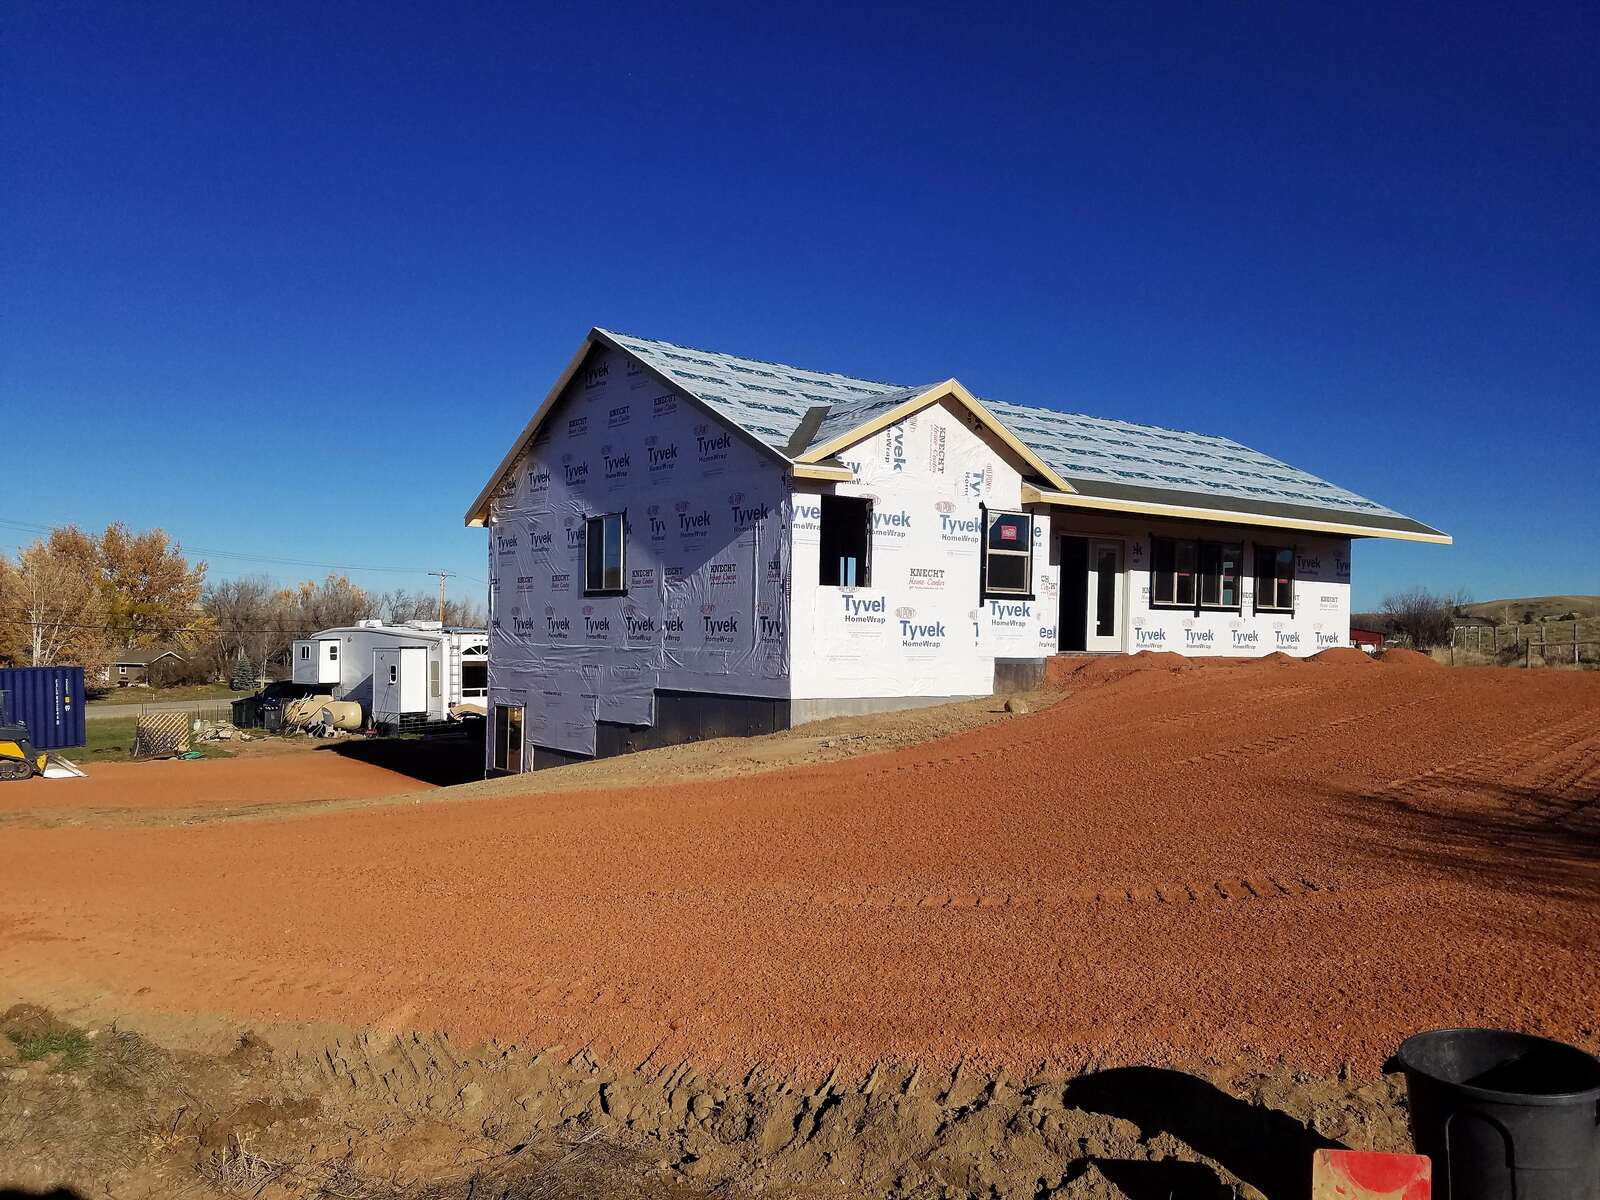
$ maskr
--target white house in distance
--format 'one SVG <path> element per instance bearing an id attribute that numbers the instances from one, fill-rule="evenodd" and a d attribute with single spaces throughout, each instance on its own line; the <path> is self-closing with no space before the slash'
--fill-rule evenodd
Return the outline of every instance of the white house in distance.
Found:
<path id="1" fill-rule="evenodd" d="M 1165 650 L 1191 655 L 1307 654 L 1348 643 L 1352 538 L 1381 537 L 1449 544 L 1444 533 L 1227 439 L 975 398 L 958 380 L 905 388 L 699 350 L 592 329 L 465 517 L 490 529 L 489 771 L 507 772 L 707 736 L 768 731 L 827 716 L 987 694 L 1037 680 L 1047 655 Z"/>

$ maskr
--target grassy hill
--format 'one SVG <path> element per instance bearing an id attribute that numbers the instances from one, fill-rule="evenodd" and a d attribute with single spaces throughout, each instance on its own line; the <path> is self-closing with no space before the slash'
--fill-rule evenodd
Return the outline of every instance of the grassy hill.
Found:
<path id="1" fill-rule="evenodd" d="M 1462 606 L 1462 611 L 1470 615 L 1486 617 L 1504 624 L 1526 624 L 1544 621 L 1570 620 L 1573 613 L 1584 619 L 1600 618 L 1600 595 L 1558 595 L 1475 602 Z"/>

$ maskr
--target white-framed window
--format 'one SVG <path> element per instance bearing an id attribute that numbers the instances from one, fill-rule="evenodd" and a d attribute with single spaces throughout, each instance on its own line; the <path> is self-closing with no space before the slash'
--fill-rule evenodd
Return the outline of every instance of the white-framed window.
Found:
<path id="1" fill-rule="evenodd" d="M 873 502 L 866 498 L 823 494 L 820 498 L 820 534 L 819 585 L 830 587 L 871 587 L 871 538 L 873 523 Z"/>
<path id="2" fill-rule="evenodd" d="M 310 656 L 310 647 L 308 643 L 300 646 L 300 658 L 303 660 L 309 660 Z"/>
<path id="3" fill-rule="evenodd" d="M 441 695 L 441 680 L 440 663 L 438 659 L 429 659 L 429 677 L 430 695 L 436 699 Z"/>
<path id="4" fill-rule="evenodd" d="M 1255 594 L 1254 606 L 1257 612 L 1293 613 L 1296 557 L 1293 546 L 1270 546 L 1257 543 L 1254 548 L 1255 560 Z"/>
<path id="5" fill-rule="evenodd" d="M 984 509 L 984 564 L 981 597 L 1032 597 L 1033 519 L 1029 513 Z"/>
<path id="6" fill-rule="evenodd" d="M 128 667 L 125 665 L 119 665 L 118 669 L 119 675 L 126 676 L 128 672 Z"/>
<path id="7" fill-rule="evenodd" d="M 339 654 L 339 647 L 337 642 L 330 642 L 328 648 L 328 658 L 330 662 L 337 662 Z"/>
<path id="8" fill-rule="evenodd" d="M 397 665 L 393 664 L 388 666 L 389 682 L 391 686 L 397 683 L 397 673 L 398 675 Z"/>
<path id="9" fill-rule="evenodd" d="M 587 517 L 585 525 L 585 594 L 625 594 L 625 545 L 626 523 L 625 514 L 620 512 Z"/>

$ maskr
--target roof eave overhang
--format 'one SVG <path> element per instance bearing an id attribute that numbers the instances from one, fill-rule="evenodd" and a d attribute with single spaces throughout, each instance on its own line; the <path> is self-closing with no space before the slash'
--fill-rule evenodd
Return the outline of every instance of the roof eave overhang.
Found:
<path id="1" fill-rule="evenodd" d="M 483 527 L 487 522 L 492 498 L 503 480 L 532 439 L 568 384 L 580 368 L 597 340 L 598 330 L 591 330 L 547 394 L 533 416 L 516 439 L 489 480 L 465 515 L 465 526 L 470 527 Z"/>
<path id="2" fill-rule="evenodd" d="M 1042 489 L 1034 485 L 1023 484 L 1021 501 L 1025 504 L 1040 504 L 1262 527 L 1292 529 L 1354 537 L 1391 539 L 1445 545 L 1453 545 L 1453 538 L 1446 533 L 1406 530 L 1364 525 L 1328 519 L 1318 519 L 1171 503 L 1110 497 L 1100 497 Z"/>
<path id="3" fill-rule="evenodd" d="M 991 412 L 957 380 L 953 378 L 930 387 L 890 409 L 804 452 L 794 460 L 798 464 L 818 463 L 917 412 L 947 398 L 954 399 L 966 408 L 995 436 L 1039 475 L 1065 494 L 1074 494 L 1072 486 L 1029 449 Z"/>

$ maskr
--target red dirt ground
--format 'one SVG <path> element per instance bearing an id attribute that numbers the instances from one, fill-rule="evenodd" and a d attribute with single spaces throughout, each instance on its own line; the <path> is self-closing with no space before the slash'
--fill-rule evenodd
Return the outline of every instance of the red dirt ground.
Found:
<path id="1" fill-rule="evenodd" d="M 266 756 L 188 761 L 112 762 L 88 764 L 88 778 L 65 781 L 35 779 L 0 792 L 0 814 L 14 810 L 207 809 L 250 805 L 383 796 L 430 786 L 405 775 L 335 753 L 307 751 Z"/>
<path id="2" fill-rule="evenodd" d="M 6 828 L 0 847 L 0 982 L 17 996 L 259 1020 L 329 1020 L 582 1046 L 615 1063 L 694 1061 L 707 1070 L 759 1064 L 808 1072 L 888 1060 L 1080 1069 L 1094 1062 L 1189 1066 L 1278 1058 L 1300 1070 L 1372 1072 L 1407 1032 L 1449 1023 L 1533 1029 L 1596 1049 L 1600 1031 L 1600 674 L 1483 669 L 1427 671 L 1331 663 L 1129 672 L 1084 662 L 1065 700 L 1043 711 L 895 753 L 717 781 L 292 814 L 269 820 L 146 828 Z"/>

